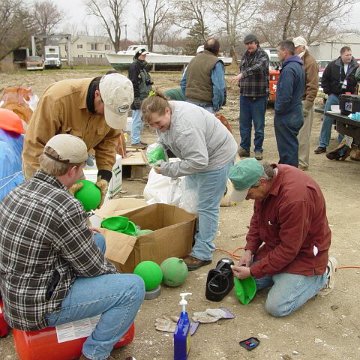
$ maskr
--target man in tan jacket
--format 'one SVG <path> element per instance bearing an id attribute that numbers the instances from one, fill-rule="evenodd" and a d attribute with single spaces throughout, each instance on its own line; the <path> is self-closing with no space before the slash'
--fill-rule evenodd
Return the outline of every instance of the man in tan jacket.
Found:
<path id="1" fill-rule="evenodd" d="M 23 160 L 23 169 L 26 180 L 32 177 L 39 167 L 39 157 L 42 153 L 45 145 L 49 139 L 58 134 L 70 134 L 80 138 L 85 142 L 88 150 L 94 149 L 96 163 L 98 170 L 98 182 L 102 181 L 103 197 L 106 193 L 107 186 L 104 186 L 104 181 L 109 182 L 112 176 L 112 168 L 116 159 L 116 145 L 121 129 L 126 128 L 127 113 L 133 100 L 133 89 L 131 81 L 124 76 L 117 73 L 112 73 L 101 77 L 81 79 L 70 79 L 57 82 L 47 88 L 41 98 L 31 118 L 24 141 Z"/>
<path id="2" fill-rule="evenodd" d="M 299 150 L 298 157 L 299 155 L 299 168 L 303 170 L 307 170 L 309 166 L 310 140 L 314 111 L 314 102 L 317 95 L 319 83 L 318 74 L 318 66 L 314 57 L 308 52 L 307 41 L 302 37 L 300 36 L 293 39 L 295 47 L 295 53 L 303 60 L 305 75 L 305 90 L 302 103 L 303 105 L 304 122 L 298 134 Z"/>

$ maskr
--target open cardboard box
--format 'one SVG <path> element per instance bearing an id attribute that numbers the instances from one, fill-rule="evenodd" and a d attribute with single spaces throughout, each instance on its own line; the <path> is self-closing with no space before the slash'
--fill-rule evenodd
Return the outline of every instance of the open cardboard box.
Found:
<path id="1" fill-rule="evenodd" d="M 190 253 L 192 247 L 195 228 L 196 215 L 189 213 L 184 210 L 172 205 L 157 203 L 126 212 L 121 215 L 127 217 L 142 229 L 149 229 L 154 231 L 149 234 L 137 237 L 131 236 L 106 229 L 102 229 L 105 236 L 107 249 L 105 255 L 121 272 L 132 272 L 137 264 L 145 260 L 150 260 L 159 264 L 164 260 L 170 257 L 184 257 Z M 120 215 L 117 212 L 116 201 L 120 211 L 123 206 L 121 199 L 117 200 L 112 200 L 110 204 L 112 215 L 109 215 L 105 203 L 102 208 L 102 212 L 97 215 L 108 214 L 104 217 Z"/>

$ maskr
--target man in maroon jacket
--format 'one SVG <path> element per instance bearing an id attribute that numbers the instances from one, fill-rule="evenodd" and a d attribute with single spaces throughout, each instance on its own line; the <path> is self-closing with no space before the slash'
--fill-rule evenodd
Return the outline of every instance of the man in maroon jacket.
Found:
<path id="1" fill-rule="evenodd" d="M 322 192 L 315 181 L 299 169 L 288 165 L 280 165 L 261 164 L 255 158 L 241 160 L 231 168 L 229 177 L 234 186 L 232 200 L 240 201 L 246 198 L 255 200 L 254 210 L 246 240 L 245 252 L 237 265 L 233 266 L 233 273 L 237 278 L 242 279 L 252 276 L 256 279 L 257 290 L 271 287 L 265 305 L 267 312 L 276 317 L 286 316 L 296 310 L 321 291 L 323 295 L 331 290 L 334 284 L 334 278 L 333 274 L 336 268 L 336 259 L 328 256 L 331 239 L 331 232 L 327 221 L 325 201 Z"/>

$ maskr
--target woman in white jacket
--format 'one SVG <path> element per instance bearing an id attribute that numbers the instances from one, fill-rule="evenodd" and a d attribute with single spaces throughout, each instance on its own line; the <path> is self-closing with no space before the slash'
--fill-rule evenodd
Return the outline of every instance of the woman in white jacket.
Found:
<path id="1" fill-rule="evenodd" d="M 237 144 L 233 136 L 215 116 L 202 108 L 187 102 L 175 101 L 168 101 L 160 92 L 144 100 L 141 108 L 144 121 L 157 130 L 159 141 L 177 157 L 181 160 L 172 163 L 163 161 L 154 168 L 156 172 L 165 176 L 173 177 L 186 176 L 186 188 L 196 190 L 198 197 L 198 230 L 195 236 L 195 243 L 190 254 L 184 260 L 190 271 L 211 263 L 212 259 L 212 254 L 215 249 L 213 241 L 216 235 L 218 224 L 220 202 L 225 190 L 229 171 L 237 151 Z"/>

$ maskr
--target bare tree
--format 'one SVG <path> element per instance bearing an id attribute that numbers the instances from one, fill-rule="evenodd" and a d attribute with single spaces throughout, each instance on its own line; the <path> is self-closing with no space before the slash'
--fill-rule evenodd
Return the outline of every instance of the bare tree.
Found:
<path id="1" fill-rule="evenodd" d="M 251 1 L 243 0 L 213 0 L 209 3 L 214 14 L 222 24 L 222 27 L 225 32 L 227 36 L 228 42 L 227 46 L 230 48 L 230 53 L 233 57 L 235 54 L 235 47 L 239 37 L 241 31 L 249 25 L 258 7 L 258 2 L 260 1 L 255 0 Z"/>
<path id="2" fill-rule="evenodd" d="M 210 31 L 206 23 L 211 21 L 207 15 L 209 9 L 208 6 L 208 1 L 204 0 L 185 0 L 181 1 L 175 0 L 171 0 L 171 5 L 172 9 L 173 9 L 171 13 L 174 24 L 180 28 L 189 30 L 192 29 L 193 34 L 198 40 L 198 44 L 204 42 L 209 35 Z"/>
<path id="3" fill-rule="evenodd" d="M 39 33 L 43 35 L 49 35 L 62 20 L 65 14 L 58 8 L 56 4 L 48 0 L 43 1 L 39 1 L 35 2 L 32 14 L 36 26 Z"/>
<path id="4" fill-rule="evenodd" d="M 323 40 L 337 33 L 338 29 L 347 17 L 346 14 L 350 11 L 350 7 L 356 0 L 331 0 L 327 1 L 319 0 L 285 0 L 281 2 L 274 0 L 265 0 L 263 5 L 259 10 L 258 16 L 254 27 L 260 32 L 262 37 L 272 46 L 276 46 L 279 41 L 296 36 L 300 35 L 307 39 L 309 44 L 314 42 Z"/>
<path id="5" fill-rule="evenodd" d="M 90 0 L 86 3 L 89 14 L 97 17 L 108 35 L 112 44 L 113 44 L 116 53 L 120 50 L 122 19 L 124 15 L 124 11 L 126 6 L 128 2 L 127 0 Z"/>
<path id="6" fill-rule="evenodd" d="M 0 60 L 4 59 L 8 55 L 14 50 L 22 46 L 28 46 L 30 41 L 30 35 L 33 30 L 33 24 L 31 20 L 31 17 L 28 11 L 23 5 L 22 0 L 1 0 L 0 5 Z"/>
<path id="7" fill-rule="evenodd" d="M 154 41 L 155 37 L 155 33 L 159 25 L 168 19 L 169 8 L 165 0 L 139 0 L 142 8 L 144 23 L 145 38 L 150 52 L 153 50 Z"/>

